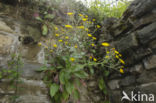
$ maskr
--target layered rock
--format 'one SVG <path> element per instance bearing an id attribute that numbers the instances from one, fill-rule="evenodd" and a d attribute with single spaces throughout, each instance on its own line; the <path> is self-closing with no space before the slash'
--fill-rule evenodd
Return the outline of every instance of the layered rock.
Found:
<path id="1" fill-rule="evenodd" d="M 107 37 L 111 36 L 113 38 L 111 39 L 106 39 L 106 41 L 108 41 L 122 53 L 123 57 L 122 57 L 125 61 L 126 62 L 126 66 L 124 70 L 126 72 L 122 75 L 118 75 L 118 73 L 112 74 L 109 77 L 108 83 L 108 87 L 110 90 L 110 95 L 111 103 L 122 103 L 121 99 L 123 95 L 122 91 L 124 91 L 128 94 L 130 94 L 132 90 L 136 92 L 140 91 L 142 93 L 153 94 L 156 96 L 155 90 L 156 92 L 155 86 L 154 88 L 156 81 L 155 77 L 156 69 L 156 60 L 155 56 L 156 52 L 156 21 L 156 1 L 154 0 L 135 0 L 128 8 L 125 12 L 122 18 L 117 21 L 113 21 L 111 27 L 110 25 L 106 23 L 104 29 L 106 31 L 101 33 L 99 42 L 100 44 L 103 40 L 101 37 L 107 35 Z M 132 103 L 132 101 L 126 101 L 123 103 Z M 138 102 L 141 103 L 145 103 L 143 102 Z M 101 50 L 102 52 L 102 47 Z"/>

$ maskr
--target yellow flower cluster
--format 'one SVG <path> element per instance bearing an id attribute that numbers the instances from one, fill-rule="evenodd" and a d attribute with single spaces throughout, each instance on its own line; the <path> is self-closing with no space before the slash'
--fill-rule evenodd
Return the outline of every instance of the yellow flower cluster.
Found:
<path id="1" fill-rule="evenodd" d="M 103 42 L 102 45 L 103 46 L 107 47 L 111 45 L 110 44 L 106 42 Z"/>
<path id="2" fill-rule="evenodd" d="M 87 35 L 90 37 L 92 37 L 92 35 L 90 34 Z"/>
<path id="3" fill-rule="evenodd" d="M 78 26 L 78 28 L 82 29 L 86 28 L 83 26 Z"/>
<path id="4" fill-rule="evenodd" d="M 68 12 L 67 15 L 69 15 L 69 16 L 74 14 L 72 12 Z"/>
<path id="5" fill-rule="evenodd" d="M 61 36 L 59 34 L 55 34 L 56 37 Z"/>
<path id="6" fill-rule="evenodd" d="M 71 56 L 70 61 L 74 62 L 75 60 L 76 59 L 72 57 Z"/>
<path id="7" fill-rule="evenodd" d="M 86 21 L 87 21 L 87 18 L 84 18 L 81 20 Z"/>
<path id="8" fill-rule="evenodd" d="M 65 25 L 66 28 L 74 28 L 70 25 Z"/>

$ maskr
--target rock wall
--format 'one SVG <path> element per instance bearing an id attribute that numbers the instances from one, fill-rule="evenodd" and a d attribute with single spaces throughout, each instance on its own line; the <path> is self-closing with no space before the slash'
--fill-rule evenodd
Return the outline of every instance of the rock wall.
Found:
<path id="1" fill-rule="evenodd" d="M 16 88 L 12 88 L 12 85 L 11 85 L 9 80 L 5 79 L 0 80 L 0 103 L 46 103 L 50 103 L 50 100 L 48 94 L 48 90 L 46 86 L 42 80 L 42 74 L 36 73 L 36 70 L 39 69 L 44 61 L 44 57 L 42 48 L 39 47 L 31 42 L 27 42 L 25 45 L 22 41 L 24 40 L 19 40 L 19 37 L 31 37 L 33 36 L 34 41 L 39 40 L 41 36 L 40 30 L 37 23 L 28 21 L 27 19 L 16 17 L 19 16 L 17 12 L 17 8 L 9 5 L 2 4 L 0 3 L 0 54 L 0 70 L 5 69 L 6 69 L 7 61 L 10 60 L 11 54 L 16 53 L 21 53 L 24 65 L 20 70 L 21 75 L 20 80 L 21 78 L 22 83 L 19 84 L 19 88 L 17 92 L 19 96 L 18 98 L 15 98 L 15 94 Z"/>
<path id="2" fill-rule="evenodd" d="M 103 24 L 105 26 L 101 29 L 102 33 L 99 36 L 99 41 L 98 41 L 101 45 L 101 42 L 106 41 L 110 42 L 123 56 L 122 57 L 125 61 L 126 62 L 125 69 L 124 68 L 125 73 L 124 74 L 114 73 L 110 74 L 107 84 L 110 92 L 110 99 L 111 103 L 122 103 L 121 99 L 123 95 L 122 91 L 125 91 L 131 98 L 131 91 L 133 91 L 137 94 L 140 92 L 140 94 L 146 93 L 147 94 L 154 94 L 156 99 L 156 0 L 135 0 L 128 8 L 125 12 L 122 18 L 122 19 L 117 20 L 112 18 L 105 20 Z M 139 102 L 135 102 L 136 103 L 150 103 L 152 102 L 149 101 L 145 102 L 145 98 L 144 97 L 144 101 Z M 131 101 L 130 101 L 123 101 L 123 103 L 135 103 Z M 101 52 L 100 54 L 101 56 L 103 51 L 101 47 Z M 155 99 L 155 101 L 151 103 L 155 103 L 156 102 L 156 101 Z"/>
<path id="3" fill-rule="evenodd" d="M 135 0 L 129 7 L 124 14 L 122 19 L 119 20 L 111 18 L 104 21 L 103 27 L 101 30 L 101 34 L 99 34 L 99 39 L 98 41 L 101 45 L 101 42 L 106 41 L 110 42 L 114 46 L 122 53 L 124 61 L 126 61 L 125 72 L 124 74 L 114 73 L 110 74 L 108 80 L 107 84 L 109 89 L 109 94 L 111 103 L 121 103 L 122 93 L 123 89 L 126 93 L 130 94 L 131 91 L 145 93 L 152 93 L 156 95 L 156 58 L 156 0 Z M 16 7 L 6 4 L 0 3 L 0 70 L 6 67 L 7 62 L 10 58 L 10 54 L 20 52 L 22 56 L 24 64 L 23 68 L 20 69 L 22 82 L 20 85 L 21 90 L 18 91 L 19 97 L 13 102 L 11 101 L 15 94 L 15 88 L 11 88 L 8 80 L 4 79 L 0 80 L 0 103 L 47 103 L 51 103 L 49 98 L 48 89 L 42 80 L 44 74 L 40 73 L 37 73 L 36 70 L 41 67 L 44 61 L 44 52 L 43 48 L 38 47 L 33 41 L 37 41 L 42 40 L 41 33 L 39 26 L 40 24 L 32 19 L 32 15 L 34 12 L 24 7 L 23 8 L 18 6 Z M 87 83 L 88 88 L 91 92 L 87 93 L 86 88 L 81 88 L 81 99 L 80 103 L 103 103 L 104 96 L 100 92 L 97 86 L 96 78 L 91 78 Z M 21 41 L 19 37 L 27 37 L 23 40 Z M 129 101 L 124 101 L 124 103 L 129 103 Z M 103 56 L 103 52 L 99 53 Z M 30 12 L 24 12 L 28 10 Z M 59 13 L 58 16 L 62 16 Z M 99 50 L 103 51 L 102 48 Z"/>
<path id="4" fill-rule="evenodd" d="M 41 41 L 45 43 L 47 38 L 42 36 L 40 28 L 41 24 L 33 18 L 33 14 L 37 12 L 42 7 L 40 6 L 38 7 L 34 2 L 32 5 L 27 2 L 24 4 L 23 0 L 21 5 L 19 1 L 15 0 L 12 0 L 17 2 L 13 3 L 13 2 L 8 0 L 1 2 L 1 0 L 0 1 L 0 71 L 4 70 L 2 69 L 7 69 L 7 62 L 11 59 L 11 55 L 15 53 L 17 53 L 21 55 L 23 63 L 24 63 L 22 68 L 18 68 L 21 75 L 20 77 L 20 81 L 21 81 L 18 86 L 18 90 L 12 85 L 10 80 L 8 79 L 0 79 L 0 103 L 51 103 L 50 97 L 49 94 L 49 89 L 43 81 L 43 74 L 36 71 L 44 64 L 44 48 L 37 46 L 37 42 Z M 57 18 L 52 22 L 57 22 L 56 25 L 59 25 L 59 20 L 61 24 L 66 18 L 64 15 L 66 14 L 62 12 L 67 12 L 64 5 L 68 5 L 67 4 L 60 4 L 63 11 L 59 10 L 54 12 L 54 13 Z M 86 88 L 81 88 L 81 95 L 82 97 L 80 102 L 83 103 L 91 103 L 87 95 L 85 94 L 87 93 Z M 41 0 L 36 0 L 36 2 L 40 1 Z M 17 95 L 19 97 L 16 97 L 16 93 Z M 30 0 L 25 0 L 28 1 Z"/>

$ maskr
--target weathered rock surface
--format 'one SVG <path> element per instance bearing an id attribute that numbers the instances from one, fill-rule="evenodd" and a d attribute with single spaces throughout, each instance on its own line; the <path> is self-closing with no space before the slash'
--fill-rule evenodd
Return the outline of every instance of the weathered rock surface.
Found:
<path id="1" fill-rule="evenodd" d="M 125 12 L 120 20 L 111 22 L 111 26 L 110 24 L 109 27 L 105 26 L 103 27 L 107 32 L 102 31 L 102 33 L 100 34 L 110 35 L 114 37 L 110 40 L 109 38 L 105 40 L 111 43 L 111 45 L 115 46 L 120 53 L 122 53 L 124 59 L 126 63 L 125 72 L 125 74 L 121 75 L 117 73 L 113 73 L 109 76 L 107 85 L 110 90 L 110 98 L 111 103 L 121 103 L 122 94 L 122 90 L 129 94 L 133 91 L 138 92 L 138 91 L 142 93 L 150 93 L 155 95 L 156 87 L 155 89 L 156 75 L 156 55 L 155 57 L 156 51 L 156 0 L 134 0 L 132 3 Z M 99 37 L 99 43 L 101 43 L 103 39 L 102 37 Z M 124 103 L 132 103 L 134 102 L 128 101 L 124 101 Z M 102 47 L 99 51 L 103 52 L 103 48 Z M 145 103 L 145 101 L 141 102 L 138 103 Z M 156 101 L 155 101 L 151 103 L 155 103 Z M 102 24 L 104 25 L 108 24 L 106 23 L 107 24 Z"/>

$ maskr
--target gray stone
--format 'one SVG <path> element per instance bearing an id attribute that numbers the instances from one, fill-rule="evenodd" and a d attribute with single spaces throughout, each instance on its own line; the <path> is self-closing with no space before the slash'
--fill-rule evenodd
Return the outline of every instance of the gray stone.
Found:
<path id="1" fill-rule="evenodd" d="M 120 86 L 119 83 L 120 80 L 112 80 L 108 82 L 108 86 L 111 90 L 118 89 L 119 89 Z"/>
<path id="2" fill-rule="evenodd" d="M 47 90 L 46 86 L 43 81 L 39 80 L 29 80 L 22 78 L 21 79 L 22 83 L 20 84 L 19 85 L 19 90 L 18 92 L 19 98 L 16 99 L 17 103 L 37 103 L 35 102 L 40 103 L 50 103 L 50 100 L 48 94 L 48 88 Z M 21 87 L 21 91 L 20 89 Z"/>
<path id="3" fill-rule="evenodd" d="M 129 71 L 133 73 L 142 73 L 143 69 L 143 65 L 142 64 L 138 64 L 134 66 L 130 68 L 129 67 Z"/>
<path id="4" fill-rule="evenodd" d="M 154 55 L 148 58 L 149 59 L 144 60 L 144 63 L 145 69 L 149 69 L 147 70 L 151 69 L 156 68 L 156 55 Z"/>
<path id="5" fill-rule="evenodd" d="M 14 33 L 14 32 L 8 25 L 7 26 L 5 22 L 1 21 L 0 22 L 0 31 L 2 31 L 10 33 Z"/>
<path id="6" fill-rule="evenodd" d="M 136 77 L 134 76 L 129 76 L 125 77 L 125 78 L 121 80 L 119 84 L 121 85 L 119 86 L 129 86 L 135 83 L 136 81 Z"/>
<path id="7" fill-rule="evenodd" d="M 142 48 L 137 48 L 136 50 L 134 49 L 130 49 L 123 53 L 123 56 L 126 63 L 126 65 L 132 65 L 138 63 L 140 63 L 142 59 L 143 59 L 147 56 L 151 54 L 152 54 L 152 50 L 149 48 L 144 48 L 140 47 Z"/>
<path id="8" fill-rule="evenodd" d="M 129 18 L 134 18 L 132 19 L 140 18 L 149 13 L 152 12 L 153 9 L 155 8 L 156 2 L 155 0 L 147 0 L 149 1 L 145 0 L 134 0 L 134 2 L 132 2 L 132 3 L 128 8 L 123 15 L 123 19 L 126 20 Z"/>
<path id="9" fill-rule="evenodd" d="M 154 102 L 150 102 L 153 103 L 155 103 L 156 89 L 156 82 L 150 82 L 152 83 L 143 84 L 139 86 L 140 92 L 143 94 L 147 94 L 149 97 L 149 93 L 150 94 L 154 95 Z M 143 103 L 147 103 L 147 100 L 146 102 L 144 98 L 144 101 L 140 102 Z"/>
<path id="10" fill-rule="evenodd" d="M 113 43 L 117 49 L 121 52 L 122 52 L 131 48 L 137 47 L 138 45 L 138 41 L 137 41 L 135 33 L 133 33 L 129 35 L 120 39 L 120 40 Z"/>
<path id="11" fill-rule="evenodd" d="M 90 87 L 95 87 L 97 84 L 97 82 L 93 81 L 91 81 L 86 84 Z"/>
<path id="12" fill-rule="evenodd" d="M 156 39 L 156 22 L 155 22 L 151 24 L 136 32 L 139 34 L 137 34 L 139 39 L 141 40 L 139 41 L 143 44 L 145 44 L 155 39 Z"/>
<path id="13" fill-rule="evenodd" d="M 1 55 L 8 54 L 10 51 L 11 46 L 13 42 L 13 38 L 9 36 L 0 34 L 0 53 Z"/>
<path id="14" fill-rule="evenodd" d="M 38 53 L 42 50 L 40 50 L 41 48 L 36 45 L 30 45 L 26 46 L 22 45 L 21 46 L 19 49 L 19 51 L 20 51 L 23 58 L 30 61 L 37 61 L 38 57 Z"/>
<path id="15" fill-rule="evenodd" d="M 20 69 L 22 77 L 33 79 L 39 80 L 43 78 L 43 73 L 37 72 L 43 65 L 38 63 L 29 62 L 25 62 L 23 66 L 24 67 Z"/>
<path id="16" fill-rule="evenodd" d="M 109 99 L 110 97 L 110 103 L 121 103 L 121 99 L 122 97 L 121 91 L 114 91 L 109 93 L 110 95 Z"/>
<path id="17" fill-rule="evenodd" d="M 144 83 L 155 82 L 156 80 L 156 71 L 155 70 L 153 71 L 145 71 L 138 77 L 137 82 L 140 83 Z"/>
<path id="18" fill-rule="evenodd" d="M 155 40 L 151 42 L 150 41 L 149 47 L 152 49 L 156 49 L 156 40 Z"/>

